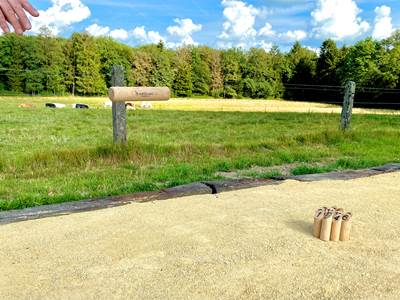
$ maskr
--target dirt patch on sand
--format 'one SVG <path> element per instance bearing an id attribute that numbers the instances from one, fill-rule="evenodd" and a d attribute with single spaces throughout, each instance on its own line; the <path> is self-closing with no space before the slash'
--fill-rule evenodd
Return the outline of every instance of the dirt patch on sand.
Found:
<path id="1" fill-rule="evenodd" d="M 194 196 L 162 202 L 135 204 L 103 210 L 0 226 L 0 298 L 7 299 L 111 299 L 115 298 L 146 299 L 250 299 L 270 298 L 291 299 L 346 299 L 375 298 L 400 299 L 400 185 L 400 172 L 377 176 L 347 181 L 300 182 L 288 181 L 281 184 L 214 195 Z M 311 234 L 313 210 L 322 205 L 337 205 L 352 210 L 355 216 L 352 240 L 346 243 L 325 243 L 313 238 Z"/>

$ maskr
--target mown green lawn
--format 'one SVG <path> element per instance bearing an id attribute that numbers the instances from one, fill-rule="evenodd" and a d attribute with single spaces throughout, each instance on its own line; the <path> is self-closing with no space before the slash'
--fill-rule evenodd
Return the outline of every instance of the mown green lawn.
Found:
<path id="1" fill-rule="evenodd" d="M 112 143 L 112 128 L 111 111 L 106 109 L 82 110 L 64 109 L 56 110 L 46 109 L 41 105 L 31 109 L 17 109 L 18 99 L 0 98 L 0 210 L 14 209 L 46 204 L 143 191 L 149 191 L 196 181 L 217 178 L 215 172 L 246 169 L 256 166 L 264 167 L 296 163 L 301 165 L 291 171 L 296 174 L 340 169 L 369 167 L 390 162 L 400 162 L 400 115 L 355 115 L 353 119 L 353 131 L 344 134 L 338 130 L 339 114 L 227 112 L 152 111 L 128 111 L 128 146 L 114 147 Z M 278 174 L 258 173 L 251 176 L 266 177 Z M 40 104 L 43 100 L 34 100 Z"/>

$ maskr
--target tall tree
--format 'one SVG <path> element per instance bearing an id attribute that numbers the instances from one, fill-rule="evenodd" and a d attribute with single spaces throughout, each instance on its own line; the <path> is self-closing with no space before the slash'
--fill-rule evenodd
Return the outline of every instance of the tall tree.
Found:
<path id="1" fill-rule="evenodd" d="M 191 65 L 192 61 L 191 52 L 189 48 L 185 47 L 177 50 L 174 59 L 174 74 L 175 72 L 173 87 L 175 94 L 179 97 L 188 97 L 192 96 L 192 91 L 193 87 L 192 80 L 192 69 Z"/>
<path id="2" fill-rule="evenodd" d="M 223 92 L 224 98 L 231 98 L 240 97 L 242 93 L 242 68 L 245 64 L 245 58 L 243 53 L 241 49 L 230 49 L 222 52 L 222 66 L 224 77 L 224 90 Z"/>
<path id="3" fill-rule="evenodd" d="M 210 75 L 211 76 L 210 81 L 211 79 L 210 86 L 210 95 L 214 97 L 220 97 L 223 92 L 224 81 L 222 67 L 221 58 L 221 54 L 219 50 L 210 49 L 209 57 Z"/>
<path id="4" fill-rule="evenodd" d="M 95 39 L 97 53 L 98 51 L 101 66 L 100 71 L 104 78 L 107 85 L 110 86 L 112 69 L 113 65 L 123 65 L 123 60 L 119 53 L 120 44 L 115 41 L 109 37 L 99 37 Z"/>
<path id="5" fill-rule="evenodd" d="M 172 87 L 173 79 L 173 73 L 171 65 L 171 61 L 174 54 L 168 50 L 164 47 L 162 41 L 156 46 L 152 45 L 147 47 L 147 48 L 151 55 L 152 63 L 152 67 L 149 75 L 150 84 L 153 86 L 163 86 Z"/>
<path id="6" fill-rule="evenodd" d="M 134 85 L 139 86 L 148 86 L 150 82 L 150 77 L 151 69 L 153 68 L 151 55 L 146 51 L 142 49 L 138 49 L 140 50 L 135 51 L 133 61 L 133 71 Z"/>
<path id="7" fill-rule="evenodd" d="M 193 93 L 197 95 L 208 95 L 210 91 L 210 87 L 211 73 L 208 60 L 209 58 L 207 55 L 207 50 L 202 49 L 197 47 L 192 47 L 192 77 Z"/>
<path id="8" fill-rule="evenodd" d="M 355 81 L 358 86 L 378 86 L 382 79 L 382 76 L 380 68 L 380 63 L 384 49 L 380 43 L 369 38 L 357 43 L 349 49 L 349 51 L 344 60 L 343 65 L 340 70 L 342 84 L 349 80 Z"/>
<path id="9" fill-rule="evenodd" d="M 264 49 L 252 48 L 247 54 L 247 61 L 243 69 L 243 94 L 248 97 L 255 98 L 269 98 L 278 96 L 280 89 L 280 74 L 274 69 L 273 60 L 273 54 L 267 53 Z"/>
<path id="10" fill-rule="evenodd" d="M 66 58 L 63 49 L 63 45 L 65 44 L 65 40 L 60 38 L 54 38 L 48 28 L 45 27 L 41 28 L 39 36 L 38 35 L 39 52 L 43 57 L 42 72 L 45 77 L 43 85 L 44 85 L 46 91 L 51 93 L 55 95 L 58 94 L 63 94 L 66 90 L 66 86 L 64 81 L 65 67 Z"/>
<path id="11" fill-rule="evenodd" d="M 69 38 L 63 46 L 64 60 L 65 58 L 64 67 L 64 84 L 66 88 L 67 92 L 72 93 L 70 94 L 75 95 L 76 89 L 76 68 L 75 64 L 76 62 L 74 46 L 71 38 L 70 40 Z"/>
<path id="12" fill-rule="evenodd" d="M 290 67 L 290 71 L 288 74 L 288 84 L 291 84 L 291 86 L 286 85 L 285 98 L 289 99 L 302 100 L 306 100 L 311 98 L 315 99 L 315 94 L 309 91 L 304 91 L 306 90 L 300 88 L 304 85 L 310 85 L 315 84 L 315 80 L 317 59 L 317 54 L 313 51 L 306 48 L 302 47 L 300 43 L 296 42 L 290 51 L 287 55 L 287 59 Z"/>
<path id="13" fill-rule="evenodd" d="M 321 47 L 320 52 L 319 58 L 318 58 L 316 71 L 317 81 L 319 84 L 330 85 L 338 85 L 337 71 L 338 65 L 340 61 L 340 52 L 337 46 L 335 41 L 329 39 L 324 41 Z"/>
<path id="14" fill-rule="evenodd" d="M 308 84 L 313 84 L 314 82 L 316 72 L 317 54 L 313 51 L 306 48 L 302 47 L 300 43 L 296 42 L 289 53 L 288 56 L 292 69 L 290 81 L 291 83 Z"/>
<path id="15" fill-rule="evenodd" d="M 114 65 L 120 65 L 124 67 L 125 74 L 125 78 L 128 84 L 133 81 L 132 67 L 133 61 L 134 51 L 131 47 L 122 44 L 109 37 L 99 37 L 95 39 L 97 51 L 100 56 L 101 69 L 101 73 L 104 78 L 106 82 L 107 86 L 110 86 L 111 78 L 111 70 Z"/>
<path id="16" fill-rule="evenodd" d="M 383 73 L 383 77 L 386 87 L 394 88 L 392 87 L 400 88 L 400 30 L 396 30 L 392 35 L 392 36 L 382 42 L 382 44 L 385 49 L 385 56 L 381 63 L 381 68 Z"/>
<path id="17" fill-rule="evenodd" d="M 79 34 L 75 33 L 72 37 L 74 55 L 75 61 L 74 63 L 76 71 L 76 80 L 75 78 L 76 86 L 76 93 L 83 95 L 95 95 L 104 94 L 106 91 L 106 83 L 104 78 L 101 73 L 101 66 L 100 57 L 96 47 L 95 39 L 87 34 Z"/>
<path id="18" fill-rule="evenodd" d="M 24 90 L 24 82 L 26 74 L 24 70 L 24 47 L 25 49 L 24 41 L 24 37 L 18 36 L 14 34 L 9 35 L 11 48 L 10 59 L 12 63 L 8 67 L 7 74 L 8 72 L 8 86 L 12 92 L 22 93 Z"/>
<path id="19" fill-rule="evenodd" d="M 47 76 L 46 71 L 44 67 L 47 55 L 43 48 L 41 47 L 37 38 L 29 37 L 24 39 L 25 42 L 24 45 L 23 59 L 24 63 L 24 72 L 25 86 L 24 91 L 33 95 L 37 94 L 42 93 L 45 89 L 44 83 Z"/>
<path id="20" fill-rule="evenodd" d="M 9 68 L 12 62 L 12 46 L 11 35 L 3 35 L 1 36 L 0 37 L 0 91 L 7 90 L 9 89 L 8 82 L 8 80 Z"/>

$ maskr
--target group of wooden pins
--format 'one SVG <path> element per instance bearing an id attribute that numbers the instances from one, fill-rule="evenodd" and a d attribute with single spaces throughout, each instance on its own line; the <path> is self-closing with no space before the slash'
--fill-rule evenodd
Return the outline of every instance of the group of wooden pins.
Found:
<path id="1" fill-rule="evenodd" d="M 320 239 L 324 241 L 349 241 L 352 223 L 352 213 L 348 212 L 346 214 L 342 208 L 336 208 L 334 207 L 330 208 L 324 207 L 317 210 L 314 217 L 314 226 L 313 233 L 315 237 Z"/>

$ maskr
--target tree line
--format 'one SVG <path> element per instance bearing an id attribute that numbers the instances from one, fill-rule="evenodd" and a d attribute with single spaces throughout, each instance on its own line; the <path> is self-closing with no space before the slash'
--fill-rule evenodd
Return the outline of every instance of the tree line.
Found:
<path id="1" fill-rule="evenodd" d="M 162 42 L 156 45 L 133 47 L 118 42 L 108 37 L 93 37 L 86 33 L 75 33 L 69 38 L 53 37 L 44 27 L 38 36 L 19 36 L 12 34 L 0 35 L 0 93 L 24 93 L 34 95 L 105 95 L 111 81 L 111 70 L 113 65 L 122 65 L 125 70 L 126 84 L 132 86 L 169 86 L 176 97 L 207 96 L 229 98 L 276 98 L 280 97 L 296 99 L 301 96 L 292 87 L 305 85 L 340 86 L 349 80 L 355 81 L 360 87 L 400 88 L 400 31 L 395 32 L 390 38 L 379 42 L 370 38 L 362 40 L 351 46 L 338 47 L 332 39 L 324 41 L 318 54 L 296 42 L 288 53 L 283 53 L 275 46 L 269 51 L 257 48 L 246 50 L 236 48 L 223 50 L 202 46 L 190 46 L 172 50 L 165 48 Z"/>

